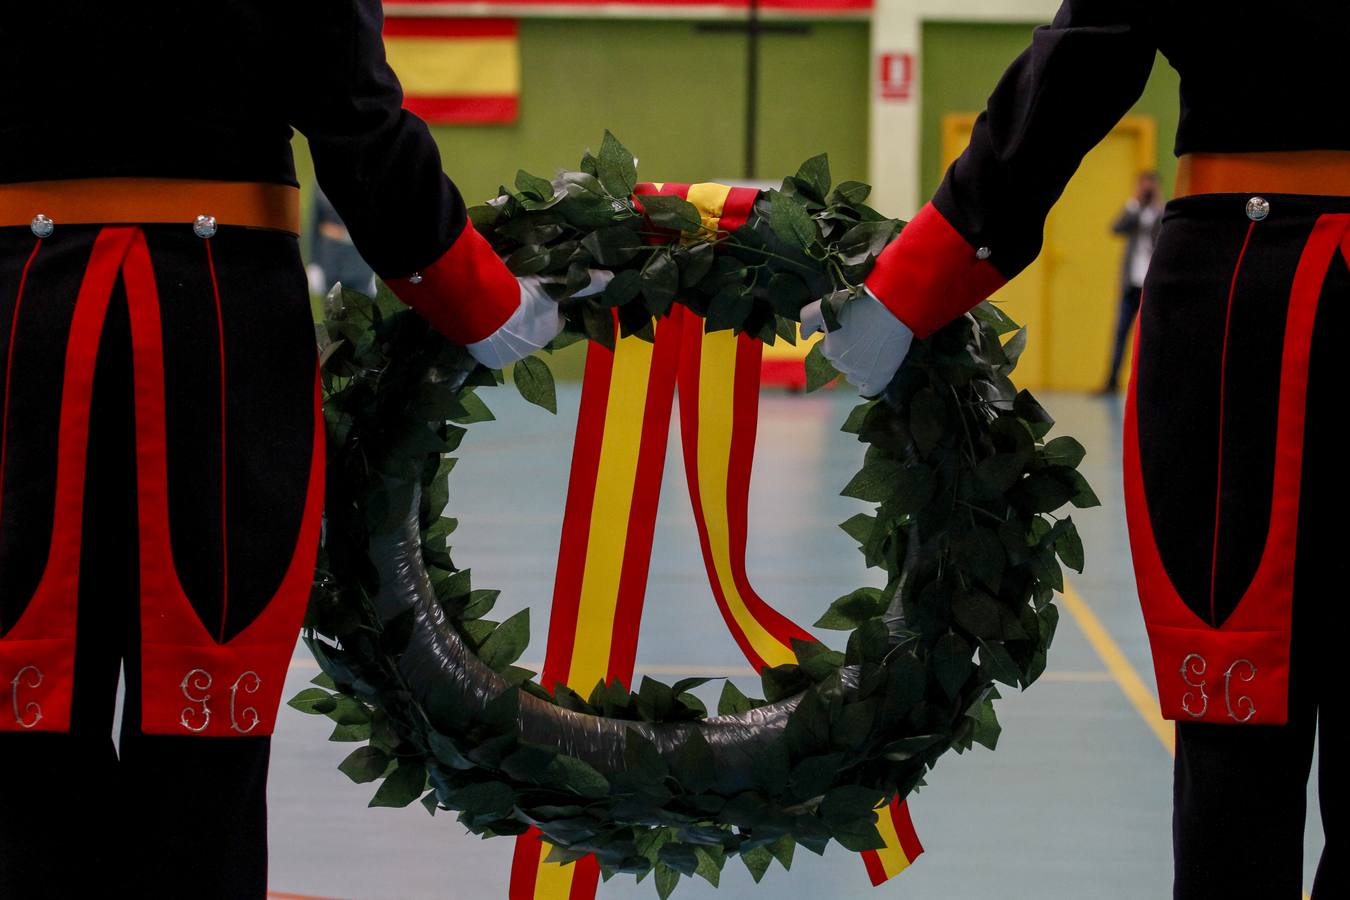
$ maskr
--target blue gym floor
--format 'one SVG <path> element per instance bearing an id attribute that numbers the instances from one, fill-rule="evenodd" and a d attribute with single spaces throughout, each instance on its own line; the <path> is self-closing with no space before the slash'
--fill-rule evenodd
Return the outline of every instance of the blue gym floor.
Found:
<path id="1" fill-rule="evenodd" d="M 1076 435 L 1090 451 L 1082 469 L 1103 500 L 1103 508 L 1074 513 L 1087 548 L 1087 572 L 1072 579 L 1048 671 L 1025 695 L 1006 690 L 998 711 L 1004 730 L 997 750 L 945 756 L 910 806 L 925 853 L 911 868 L 881 888 L 872 889 L 859 857 L 835 846 L 819 858 L 799 847 L 791 874 L 775 866 L 757 887 L 739 861 L 728 861 L 719 891 L 699 880 L 683 880 L 675 896 L 684 900 L 772 897 L 1054 900 L 1170 897 L 1170 754 L 1163 740 L 1168 731 L 1151 709 L 1152 671 L 1133 589 L 1120 488 L 1120 403 L 1072 395 L 1042 397 L 1059 422 L 1055 433 Z M 512 839 L 479 840 L 444 813 L 431 818 L 420 805 L 400 810 L 365 808 L 375 786 L 353 784 L 335 768 L 355 745 L 326 743 L 329 722 L 283 709 L 275 739 L 270 788 L 271 885 L 275 895 L 358 900 L 506 899 Z M 472 427 L 452 479 L 452 512 L 462 523 L 453 543 L 456 563 L 473 568 L 475 586 L 503 589 L 498 613 L 531 606 L 533 639 L 521 663 L 537 669 L 542 660 L 579 388 L 563 385 L 557 418 L 524 403 L 509 386 L 484 393 L 498 420 Z M 839 390 L 817 395 L 764 394 L 751 499 L 749 565 L 751 580 L 768 601 L 802 624 L 812 623 L 834 597 L 876 578 L 864 570 L 853 541 L 835 526 L 865 506 L 837 495 L 861 461 L 861 445 L 837 430 L 855 397 Z M 672 434 L 637 667 L 670 680 L 683 674 L 745 676 L 749 672 L 709 594 L 685 485 L 677 434 Z M 600 887 L 600 898 L 656 897 L 653 883 L 621 876 Z M 1306 840 L 1305 883 L 1309 884 L 1323 840 L 1313 799 Z M 286 697 L 304 688 L 317 669 L 302 646 L 294 658 Z M 840 633 L 821 632 L 826 641 L 841 646 Z"/>

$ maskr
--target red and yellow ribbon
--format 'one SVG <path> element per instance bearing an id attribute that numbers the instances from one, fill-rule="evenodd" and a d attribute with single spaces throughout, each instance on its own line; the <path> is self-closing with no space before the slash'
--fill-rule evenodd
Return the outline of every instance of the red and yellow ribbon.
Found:
<path id="1" fill-rule="evenodd" d="M 746 570 L 749 487 L 757 428 L 762 346 L 757 339 L 727 331 L 705 334 L 701 318 L 679 305 L 658 326 L 654 344 L 632 337 L 618 339 L 614 352 L 594 343 L 589 347 L 564 520 L 543 679 L 547 687 L 560 682 L 587 696 L 600 680 L 631 684 L 675 389 L 678 381 L 683 452 L 688 486 L 710 586 L 727 625 L 746 658 L 757 669 L 796 661 L 792 640 L 813 640 L 811 635 L 765 602 L 751 585 Z M 535 829 L 518 839 L 511 879 L 510 900 L 594 900 L 600 872 L 592 856 L 566 866 L 545 862 L 550 848 Z M 707 227 L 729 233 L 747 221 L 759 192 L 715 184 L 639 185 L 638 193 L 678 194 L 698 206 Z M 922 851 L 904 803 L 893 802 L 877 823 L 887 847 L 862 854 L 873 884 L 880 884 L 906 868 Z"/>

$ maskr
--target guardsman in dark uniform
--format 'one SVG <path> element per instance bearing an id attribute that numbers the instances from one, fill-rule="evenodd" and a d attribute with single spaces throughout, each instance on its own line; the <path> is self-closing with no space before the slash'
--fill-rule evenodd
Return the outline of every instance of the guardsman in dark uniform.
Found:
<path id="1" fill-rule="evenodd" d="M 1144 293 L 1124 439 L 1127 512 L 1140 597 L 1152 646 L 1163 714 L 1177 723 L 1174 813 L 1175 897 L 1276 900 L 1300 897 L 1306 784 L 1319 717 L 1321 814 L 1327 841 L 1312 892 L 1317 900 L 1348 897 L 1345 795 L 1345 732 L 1333 724 L 1344 686 L 1345 596 L 1350 564 L 1343 537 L 1347 503 L 1343 445 L 1344 339 L 1350 328 L 1350 124 L 1342 108 L 1350 6 L 1331 0 L 1293 0 L 1277 4 L 1244 0 L 1068 0 L 999 81 L 963 155 L 952 165 L 938 191 L 883 255 L 867 283 L 871 296 L 849 306 L 823 349 L 853 381 L 878 393 L 897 370 L 913 337 L 926 337 L 994 292 L 1038 256 L 1045 217 L 1083 157 L 1137 100 L 1160 50 L 1181 76 L 1177 198 L 1168 203 Z"/>
<path id="2" fill-rule="evenodd" d="M 266 888 L 266 779 L 270 737 L 311 583 L 322 509 L 324 451 L 313 328 L 296 235 L 298 198 L 290 145 L 293 126 L 307 136 L 319 179 L 372 268 L 440 331 L 495 367 L 534 350 L 558 333 L 558 311 L 534 283 L 519 284 L 472 227 L 425 124 L 402 109 L 399 84 L 384 61 L 379 0 L 219 0 L 209 3 L 48 0 L 8 5 L 0 18 L 0 717 L 0 896 L 8 900 L 86 896 L 263 898 Z M 122 668 L 127 682 L 120 743 L 111 741 L 115 696 Z"/>

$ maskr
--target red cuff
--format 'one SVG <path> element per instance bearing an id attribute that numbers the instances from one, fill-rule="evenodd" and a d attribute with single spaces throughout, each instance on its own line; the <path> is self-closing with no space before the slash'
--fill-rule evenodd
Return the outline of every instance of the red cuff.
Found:
<path id="1" fill-rule="evenodd" d="M 520 303 L 520 285 L 490 245 L 469 222 L 460 236 L 443 255 L 428 267 L 405 278 L 387 279 L 387 283 L 397 296 L 421 315 L 439 332 L 455 344 L 466 345 L 480 341 L 491 335 L 509 319 Z"/>
<path id="2" fill-rule="evenodd" d="M 925 338 L 979 304 L 1008 281 L 993 265 L 977 256 L 977 249 L 968 243 L 932 204 L 928 202 L 879 257 L 865 284 L 888 309 L 920 338 Z"/>

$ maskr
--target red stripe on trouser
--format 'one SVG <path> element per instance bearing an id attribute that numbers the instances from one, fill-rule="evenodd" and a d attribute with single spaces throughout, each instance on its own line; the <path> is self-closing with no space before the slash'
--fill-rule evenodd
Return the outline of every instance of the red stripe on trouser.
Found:
<path id="1" fill-rule="evenodd" d="M 169 519 L 163 337 L 155 275 L 143 232 L 133 228 L 122 270 L 130 321 L 133 356 L 141 594 L 142 731 L 148 734 L 202 735 L 221 738 L 272 733 L 288 662 L 301 626 L 313 576 L 322 511 L 324 472 L 324 429 L 316 351 L 310 471 L 294 552 L 273 594 L 258 616 L 227 644 L 217 641 L 190 603 L 174 568 Z"/>
<path id="2" fill-rule="evenodd" d="M 1316 315 L 1326 277 L 1338 249 L 1345 255 L 1350 231 L 1350 214 L 1328 214 L 1318 218 L 1302 252 L 1289 291 L 1287 321 L 1283 338 L 1269 526 L 1260 562 L 1241 598 L 1221 627 L 1213 627 L 1185 605 L 1164 567 L 1152 527 L 1143 477 L 1138 416 L 1138 379 L 1140 348 L 1148 338 L 1147 327 L 1138 328 L 1135 349 L 1136 370 L 1127 401 L 1123 445 L 1126 512 L 1139 597 L 1150 640 L 1162 711 L 1165 718 L 1233 724 L 1234 719 L 1260 725 L 1287 723 L 1290 638 L 1307 395 L 1307 373 Z M 1212 700 L 1200 697 L 1195 677 L 1218 679 L 1241 663 L 1252 668 L 1250 679 L 1243 678 L 1246 668 L 1237 669 L 1241 682 L 1240 709 L 1230 710 L 1221 689 Z M 1199 671 L 1186 670 L 1196 656 L 1203 665 Z"/>
<path id="3" fill-rule="evenodd" d="M 1218 439 L 1213 540 L 1210 587 L 1210 625 L 1217 625 L 1215 601 L 1219 548 L 1223 477 L 1223 442 L 1225 425 L 1227 364 L 1233 304 L 1239 272 L 1257 222 L 1251 221 L 1238 256 L 1231 279 L 1226 308 L 1220 366 Z"/>
<path id="4" fill-rule="evenodd" d="M 74 674 L 74 653 L 90 406 L 96 360 L 103 323 L 118 270 L 134 229 L 103 229 L 96 237 L 76 301 L 67 344 L 59 416 L 57 462 L 51 545 L 46 566 L 33 595 L 20 618 L 0 642 L 0 680 L 14 684 L 10 714 L 0 708 L 0 731 L 30 730 L 64 732 L 69 730 Z"/>
<path id="5" fill-rule="evenodd" d="M 30 268 L 42 245 L 40 237 L 28 257 L 22 270 L 17 290 L 6 357 L 5 380 L 5 388 L 3 402 L 3 411 L 0 415 L 0 523 L 3 519 L 5 472 L 5 463 L 7 456 L 10 401 L 13 372 L 13 358 L 17 335 L 19 316 Z"/>
<path id="6" fill-rule="evenodd" d="M 217 640 L 223 642 L 225 638 L 229 596 L 229 569 L 227 511 L 227 384 L 225 340 L 221 299 L 212 246 L 212 239 L 203 240 L 207 259 L 217 324 L 219 375 L 219 420 L 220 438 L 219 442 L 220 462 L 219 480 L 222 582 L 221 587 L 221 610 Z"/>

